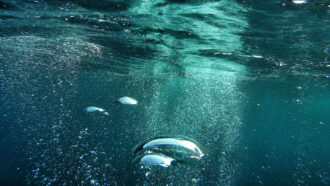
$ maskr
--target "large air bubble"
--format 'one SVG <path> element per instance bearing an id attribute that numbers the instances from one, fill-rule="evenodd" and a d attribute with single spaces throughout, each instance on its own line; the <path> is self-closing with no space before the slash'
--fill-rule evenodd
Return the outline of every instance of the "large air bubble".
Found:
<path id="1" fill-rule="evenodd" d="M 140 164 L 145 165 L 156 165 L 164 167 L 168 167 L 172 161 L 183 162 L 188 163 L 195 162 L 201 159 L 204 155 L 204 154 L 199 146 L 198 142 L 192 139 L 182 136 L 161 136 L 159 137 L 151 138 L 144 141 L 137 145 L 133 149 L 133 154 L 137 157 L 132 161 L 137 163 L 136 159 L 140 159 Z"/>

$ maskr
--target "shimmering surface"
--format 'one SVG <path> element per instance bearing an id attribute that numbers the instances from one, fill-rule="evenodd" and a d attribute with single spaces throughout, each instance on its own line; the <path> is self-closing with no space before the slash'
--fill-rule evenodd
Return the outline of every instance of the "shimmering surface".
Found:
<path id="1" fill-rule="evenodd" d="M 285 0 L 258 1 L 254 0 L 135 0 L 60 0 L 0 0 L 0 152 L 0 185 L 88 184 L 95 185 L 157 185 L 161 184 L 186 185 L 324 185 L 329 184 L 330 150 L 329 146 L 330 122 L 329 3 L 321 0 L 311 0 L 301 3 Z M 143 169 L 130 162 L 134 157 L 130 150 L 139 142 L 155 135 L 184 135 L 197 140 L 203 146 L 204 158 L 198 163 L 163 168 Z M 140 102 L 134 107 L 112 103 L 123 95 L 130 95 Z M 91 105 L 102 106 L 110 115 L 88 114 L 83 109 Z"/>

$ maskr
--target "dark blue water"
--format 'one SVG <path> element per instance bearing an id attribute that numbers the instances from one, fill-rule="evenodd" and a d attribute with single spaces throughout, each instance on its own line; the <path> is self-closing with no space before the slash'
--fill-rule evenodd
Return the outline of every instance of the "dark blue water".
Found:
<path id="1" fill-rule="evenodd" d="M 329 1 L 311 0 L 299 4 L 286 0 L 257 1 L 247 0 L 149 0 L 129 1 L 119 0 L 0 0 L 0 185 L 9 185 L 175 185 L 329 185 L 330 155 L 330 103 L 329 20 Z M 131 150 L 139 142 L 156 135 L 183 135 L 194 139 L 200 143 L 205 154 L 202 160 L 194 164 L 179 164 L 168 168 L 154 167 L 146 170 L 131 162 L 134 157 Z M 140 103 L 135 106 L 120 105 L 112 102 L 123 96 L 132 96 Z M 99 113 L 87 113 L 83 110 L 89 106 L 96 106 L 106 109 L 110 115 L 106 116 Z"/>

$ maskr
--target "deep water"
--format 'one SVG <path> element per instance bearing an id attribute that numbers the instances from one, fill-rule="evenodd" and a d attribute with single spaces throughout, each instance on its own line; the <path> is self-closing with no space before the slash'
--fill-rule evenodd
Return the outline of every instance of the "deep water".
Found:
<path id="1" fill-rule="evenodd" d="M 310 0 L 300 5 L 288 0 L 148 0 L 0 0 L 0 176 L 0 185 L 222 185 L 329 185 L 330 155 L 330 70 L 329 53 L 330 1 Z M 167 168 L 157 167 L 143 168 L 133 163 L 132 148 L 141 141 L 158 135 L 182 135 L 197 140 L 206 156 L 196 163 L 180 163 Z M 113 102 L 123 96 L 129 96 L 139 100 L 139 105 L 121 105 Z M 90 105 L 103 108 L 109 112 L 109 116 L 98 113 L 86 113 L 84 109 Z"/>

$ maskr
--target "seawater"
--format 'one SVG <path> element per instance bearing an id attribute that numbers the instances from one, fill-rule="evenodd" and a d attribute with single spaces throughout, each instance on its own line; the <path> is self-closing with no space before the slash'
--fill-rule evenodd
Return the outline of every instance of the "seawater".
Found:
<path id="1" fill-rule="evenodd" d="M 321 0 L 311 0 L 299 5 L 287 0 L 258 1 L 254 0 L 149 0 L 128 1 L 120 0 L 60 0 L 0 0 L 0 7 L 0 157 L 0 185 L 165 185 L 329 185 L 330 79 L 329 44 L 329 3 Z M 198 141 L 205 155 L 202 160 L 194 164 L 180 164 L 166 168 L 157 167 L 143 168 L 132 163 L 132 148 L 141 141 L 159 135 L 183 135 Z M 139 105 L 120 105 L 113 102 L 124 95 L 137 99 Z M 86 113 L 83 109 L 89 106 L 97 106 L 109 112 L 108 116 L 97 113 Z"/>

